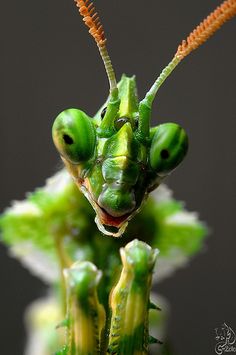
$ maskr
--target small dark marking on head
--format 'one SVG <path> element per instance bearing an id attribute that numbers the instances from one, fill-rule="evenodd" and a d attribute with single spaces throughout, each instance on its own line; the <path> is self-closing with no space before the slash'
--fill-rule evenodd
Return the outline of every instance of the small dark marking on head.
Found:
<path id="1" fill-rule="evenodd" d="M 101 119 L 103 119 L 106 113 L 107 109 L 107 107 L 104 107 L 101 113 Z"/>
<path id="2" fill-rule="evenodd" d="M 102 156 L 98 156 L 100 157 L 97 157 L 96 162 L 96 164 L 99 164 L 103 162 L 104 158 Z"/>
<path id="3" fill-rule="evenodd" d="M 169 154 L 170 155 L 168 150 L 166 149 L 162 149 L 160 153 L 162 159 L 164 159 L 164 160 L 169 158 Z"/>
<path id="4" fill-rule="evenodd" d="M 115 122 L 115 127 L 118 131 L 125 123 L 129 122 L 129 119 L 127 117 L 122 117 L 118 118 Z"/>
<path id="5" fill-rule="evenodd" d="M 63 137 L 64 142 L 69 145 L 72 145 L 74 142 L 72 138 L 67 134 L 64 134 Z"/>
<path id="6" fill-rule="evenodd" d="M 134 123 L 134 128 L 137 129 L 138 129 L 139 119 L 138 115 L 136 118 L 135 116 Z"/>

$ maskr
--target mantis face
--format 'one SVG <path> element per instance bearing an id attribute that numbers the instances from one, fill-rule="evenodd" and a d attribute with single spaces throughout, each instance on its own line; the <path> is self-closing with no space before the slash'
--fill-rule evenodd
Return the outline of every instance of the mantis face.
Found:
<path id="1" fill-rule="evenodd" d="M 97 215 L 96 221 L 100 230 L 105 234 L 118 235 L 122 234 L 128 222 L 139 210 L 148 193 L 160 184 L 164 177 L 170 173 L 183 159 L 187 151 L 188 144 L 187 135 L 181 127 L 173 123 L 166 123 L 151 129 L 146 136 L 142 132 L 143 128 L 139 113 L 139 105 L 137 95 L 135 77 L 130 78 L 123 75 L 118 87 L 118 100 L 112 104 L 113 111 L 109 106 L 109 101 L 101 108 L 93 119 L 79 109 L 68 109 L 59 114 L 53 125 L 53 136 L 54 142 L 67 168 L 73 177 L 76 183 L 92 205 Z M 104 126 L 104 119 L 109 120 L 109 125 Z M 110 109 L 111 114 L 107 117 L 107 114 Z"/>
<path id="2" fill-rule="evenodd" d="M 204 42 L 228 20 L 236 14 L 236 0 L 226 0 L 214 11 L 178 46 L 177 51 L 170 63 L 166 66 L 149 90 L 143 100 L 138 102 L 135 79 L 124 76 L 117 86 L 114 70 L 106 46 L 106 40 L 103 28 L 93 5 L 89 0 L 74 0 L 82 17 L 97 45 L 105 67 L 110 87 L 110 94 L 106 103 L 92 119 L 83 111 L 76 109 L 69 109 L 62 112 L 56 119 L 53 126 L 53 140 L 67 168 L 73 177 L 76 183 L 92 205 L 96 213 L 96 221 L 99 229 L 105 234 L 119 237 L 124 231 L 129 221 L 140 209 L 149 192 L 157 187 L 164 178 L 183 160 L 188 148 L 188 140 L 185 131 L 175 123 L 166 123 L 150 129 L 151 106 L 160 87 L 182 59 Z"/>

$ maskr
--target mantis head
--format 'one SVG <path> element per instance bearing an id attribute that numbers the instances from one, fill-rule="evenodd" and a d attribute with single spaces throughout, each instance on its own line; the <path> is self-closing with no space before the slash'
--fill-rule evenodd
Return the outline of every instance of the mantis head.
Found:
<path id="1" fill-rule="evenodd" d="M 137 212 L 150 191 L 159 185 L 163 178 L 167 175 L 181 162 L 187 151 L 187 137 L 183 129 L 173 123 L 162 124 L 150 130 L 143 127 L 140 117 L 136 88 L 135 78 L 129 78 L 123 75 L 118 87 L 118 98 L 114 103 L 110 100 L 101 108 L 94 118 L 89 117 L 86 113 L 77 109 L 69 109 L 62 112 L 56 119 L 53 126 L 53 138 L 56 146 L 67 168 L 73 177 L 77 185 L 88 199 L 96 212 L 98 227 L 105 233 L 117 234 L 123 231 L 128 222 Z M 108 228 L 103 226 L 109 226 L 114 228 Z"/>
<path id="2" fill-rule="evenodd" d="M 96 212 L 96 222 L 100 231 L 107 235 L 118 236 L 122 235 L 130 219 L 139 211 L 149 192 L 156 188 L 181 162 L 187 153 L 188 145 L 188 139 L 184 129 L 174 123 L 165 123 L 150 129 L 151 109 L 152 103 L 160 86 L 180 61 L 192 50 L 196 48 L 196 38 L 194 44 L 184 42 L 179 46 L 176 54 L 170 63 L 162 72 L 142 101 L 138 101 L 135 77 L 122 76 L 121 80 L 117 85 L 114 71 L 106 47 L 106 41 L 102 27 L 91 3 L 87 0 L 75 0 L 76 4 L 86 24 L 90 28 L 89 32 L 95 39 L 105 66 L 110 86 L 110 93 L 107 101 L 93 118 L 88 116 L 85 112 L 75 108 L 67 109 L 58 115 L 53 125 L 53 139 L 56 146 L 66 167 L 82 192 L 87 198 Z"/>

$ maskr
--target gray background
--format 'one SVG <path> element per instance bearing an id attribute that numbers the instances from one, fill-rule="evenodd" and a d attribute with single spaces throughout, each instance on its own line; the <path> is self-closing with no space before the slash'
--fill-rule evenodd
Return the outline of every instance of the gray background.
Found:
<path id="1" fill-rule="evenodd" d="M 188 209 L 199 211 L 201 218 L 207 222 L 212 231 L 206 243 L 206 250 L 192 260 L 188 267 L 179 271 L 171 278 L 160 284 L 159 291 L 168 298 L 172 306 L 169 328 L 169 335 L 173 345 L 175 355 L 214 355 L 214 328 L 226 321 L 236 332 L 236 292 L 235 281 L 236 269 L 235 252 L 236 248 L 235 223 L 235 133 L 235 65 L 236 61 L 235 20 L 227 24 L 206 44 L 186 58 L 161 89 L 153 109 L 153 122 L 175 121 L 185 127 L 190 137 L 190 151 L 184 163 L 171 177 L 168 182 L 178 199 L 186 201 Z M 79 107 L 92 115 L 104 101 L 108 92 L 107 79 L 95 45 L 87 33 L 71 0 L 20 0 L 2 1 L 0 18 L 1 34 L 1 128 L 0 132 L 1 156 L 1 211 L 14 199 L 23 199 L 24 193 L 44 184 L 44 179 L 54 173 L 58 164 L 58 157 L 51 140 L 51 125 L 58 112 L 68 107 Z M 189 1 L 185 0 L 171 1 L 150 0 L 146 2 L 130 0 L 99 0 L 97 5 L 107 33 L 109 50 L 118 79 L 123 72 L 137 75 L 140 97 L 144 95 L 160 71 L 172 57 L 178 44 L 219 2 L 207 0 Z M 1 355 L 21 355 L 24 343 L 24 330 L 22 320 L 24 308 L 32 299 L 45 294 L 45 286 L 34 278 L 13 259 L 8 258 L 6 248 L 0 246 L 0 316 L 0 343 Z"/>

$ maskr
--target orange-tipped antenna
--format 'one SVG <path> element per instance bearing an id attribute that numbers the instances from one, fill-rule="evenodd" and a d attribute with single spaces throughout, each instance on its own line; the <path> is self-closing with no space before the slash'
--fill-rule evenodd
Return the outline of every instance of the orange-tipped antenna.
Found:
<path id="1" fill-rule="evenodd" d="M 116 79 L 114 71 L 112 65 L 111 60 L 107 51 L 106 44 L 106 40 L 104 32 L 103 27 L 100 22 L 97 12 L 95 12 L 95 8 L 90 0 L 74 0 L 85 23 L 89 27 L 89 32 L 96 42 L 99 49 L 100 54 L 104 63 L 110 86 L 110 91 L 113 92 L 117 87 Z"/>
<path id="2" fill-rule="evenodd" d="M 187 39 L 182 41 L 181 45 L 179 45 L 178 49 L 175 55 L 181 59 L 185 57 L 191 52 L 197 48 L 203 43 L 211 36 L 227 21 L 236 15 L 236 0 L 226 0 L 219 6 L 205 19 L 191 32 Z"/>
<path id="3" fill-rule="evenodd" d="M 156 94 L 158 90 L 162 84 L 171 73 L 181 60 L 185 57 L 191 52 L 197 48 L 207 40 L 211 36 L 227 21 L 236 15 L 236 0 L 226 0 L 219 6 L 191 32 L 187 39 L 183 41 L 178 47 L 177 51 L 173 59 L 161 73 L 147 94 L 144 100 L 150 105 L 154 99 Z"/>

